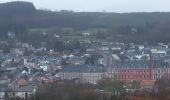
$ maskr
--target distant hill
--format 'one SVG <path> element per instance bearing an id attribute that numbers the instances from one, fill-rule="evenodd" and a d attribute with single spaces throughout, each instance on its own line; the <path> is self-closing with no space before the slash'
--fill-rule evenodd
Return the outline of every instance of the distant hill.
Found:
<path id="1" fill-rule="evenodd" d="M 18 34 L 22 34 L 25 33 L 26 35 L 26 30 L 32 28 L 48 28 L 52 27 L 59 28 L 71 28 L 75 31 L 80 31 L 90 29 L 98 28 L 102 28 L 106 29 L 108 34 L 113 37 L 113 39 L 125 41 L 154 41 L 152 42 L 161 41 L 170 41 L 170 12 L 162 12 L 144 13 L 146 12 L 140 13 L 116 13 L 94 12 L 82 12 L 62 11 L 56 12 L 36 9 L 32 3 L 28 2 L 21 2 L 17 1 L 19 2 L 12 2 L 0 4 L 0 31 L 1 35 L 5 34 L 9 31 L 13 31 Z"/>
<path id="2" fill-rule="evenodd" d="M 9 15 L 24 14 L 30 14 L 35 12 L 36 10 L 33 4 L 29 2 L 17 1 L 16 2 L 12 2 L 4 3 L 0 4 L 0 9 L 1 15 Z"/>
<path id="3" fill-rule="evenodd" d="M 36 9 L 32 3 L 28 2 L 15 1 L 17 2 L 12 2 L 4 3 L 0 4 L 0 31 L 1 35 L 3 33 L 7 33 L 5 32 L 10 31 L 19 32 L 25 30 L 25 28 L 27 24 L 27 22 L 29 22 L 32 17 L 35 12 L 36 14 Z"/>

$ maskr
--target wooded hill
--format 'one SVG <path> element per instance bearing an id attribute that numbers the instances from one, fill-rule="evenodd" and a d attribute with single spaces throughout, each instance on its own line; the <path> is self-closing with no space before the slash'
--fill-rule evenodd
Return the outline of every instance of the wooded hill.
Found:
<path id="1" fill-rule="evenodd" d="M 91 29 L 95 29 L 99 28 L 106 29 L 106 31 L 102 31 L 97 33 L 107 36 L 105 37 L 112 37 L 112 39 L 118 41 L 122 40 L 120 41 L 134 42 L 132 41 L 142 42 L 146 41 L 151 42 L 169 42 L 170 38 L 170 12 L 159 12 L 147 13 L 143 12 L 137 13 L 118 13 L 96 12 L 82 12 L 64 11 L 66 10 L 56 12 L 52 11 L 36 9 L 32 3 L 28 2 L 23 2 L 20 1 L 16 2 L 11 2 L 0 4 L 0 32 L 3 37 L 8 31 L 12 31 L 19 35 L 22 34 L 27 34 L 29 29 L 44 28 L 72 28 L 75 32 L 79 31 L 83 31 Z"/>

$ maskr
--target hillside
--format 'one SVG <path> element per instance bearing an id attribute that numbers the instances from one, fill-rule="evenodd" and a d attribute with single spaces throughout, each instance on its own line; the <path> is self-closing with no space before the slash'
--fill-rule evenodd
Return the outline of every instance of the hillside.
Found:
<path id="1" fill-rule="evenodd" d="M 10 3 L 6 3 L 0 4 L 0 32 L 3 36 L 6 32 L 10 31 L 14 31 L 15 33 L 20 34 L 27 33 L 29 29 L 46 28 L 46 29 L 51 28 L 70 28 L 74 30 L 74 32 L 90 30 L 91 29 L 99 29 L 101 28 L 106 30 L 105 32 L 101 31 L 102 32 L 96 32 L 101 34 L 101 33 L 109 35 L 109 37 L 113 37 L 113 40 L 119 41 L 120 40 L 130 42 L 136 41 L 143 42 L 143 41 L 156 42 L 162 41 L 163 42 L 169 42 L 170 34 L 170 13 L 168 12 L 159 12 L 147 13 L 143 12 L 139 13 L 116 13 L 94 12 L 82 12 L 62 11 L 56 12 L 36 9 L 32 3 L 26 2 L 8 2 Z"/>
<path id="2" fill-rule="evenodd" d="M 36 10 L 33 4 L 28 2 L 23 2 L 20 1 L 16 2 L 12 2 L 0 4 L 0 33 L 4 35 L 7 31 L 11 31 L 20 32 L 24 30 L 26 25 L 27 25 L 27 22 L 30 21 L 31 17 L 29 16 L 33 16 L 33 15 L 36 11 Z"/>
<path id="3" fill-rule="evenodd" d="M 17 2 L 12 2 L 0 4 L 0 9 L 1 15 L 10 15 L 25 14 L 29 14 L 35 12 L 35 8 L 33 4 L 28 2 L 25 2 L 19 1 Z"/>

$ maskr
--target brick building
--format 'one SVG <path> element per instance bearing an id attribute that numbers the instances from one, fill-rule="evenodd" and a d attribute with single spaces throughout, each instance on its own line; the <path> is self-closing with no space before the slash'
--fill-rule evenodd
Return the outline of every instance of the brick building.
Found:
<path id="1" fill-rule="evenodd" d="M 109 78 L 123 80 L 127 81 L 136 80 L 155 80 L 162 77 L 170 77 L 170 66 L 166 65 L 165 63 L 160 61 L 156 61 L 152 62 L 152 65 L 149 60 L 122 60 L 117 62 L 111 66 L 107 67 L 107 72 L 106 76 Z"/>

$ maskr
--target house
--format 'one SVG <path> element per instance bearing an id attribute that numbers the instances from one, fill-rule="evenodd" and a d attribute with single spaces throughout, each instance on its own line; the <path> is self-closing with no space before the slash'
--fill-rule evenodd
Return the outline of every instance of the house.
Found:
<path id="1" fill-rule="evenodd" d="M 35 88 L 40 85 L 41 85 L 41 82 L 35 79 L 33 80 L 29 80 L 28 82 L 29 86 L 35 87 Z"/>
<path id="2" fill-rule="evenodd" d="M 156 60 L 160 60 L 164 59 L 166 55 L 166 51 L 162 50 L 158 50 L 160 51 L 157 51 L 151 54 L 152 58 L 152 59 Z"/>
<path id="3" fill-rule="evenodd" d="M 5 96 L 5 90 L 8 86 L 8 84 L 0 84 L 0 100 L 4 100 Z"/>
<path id="4" fill-rule="evenodd" d="M 25 51 L 25 49 L 23 48 L 12 48 L 14 49 L 10 49 L 10 52 L 13 54 L 19 55 L 23 55 Z"/>
<path id="5" fill-rule="evenodd" d="M 54 34 L 54 38 L 60 38 L 60 35 L 56 34 Z"/>
<path id="6" fill-rule="evenodd" d="M 145 48 L 144 45 L 138 45 L 139 50 L 141 51 Z"/>
<path id="7" fill-rule="evenodd" d="M 90 33 L 86 32 L 82 33 L 83 36 L 90 36 Z"/>
<path id="8" fill-rule="evenodd" d="M 18 86 L 24 86 L 28 85 L 28 81 L 25 79 L 20 79 L 16 81 Z"/>
<path id="9" fill-rule="evenodd" d="M 15 38 L 15 36 L 16 36 L 14 32 L 8 32 L 7 34 L 9 38 Z"/>
<path id="10" fill-rule="evenodd" d="M 1 89 L 0 94 L 0 99 L 5 100 L 6 99 L 15 97 L 24 98 L 24 99 L 30 97 L 34 94 L 35 94 L 36 90 L 34 87 L 28 86 L 24 86 L 22 87 L 9 88 L 5 88 Z"/>
<path id="11" fill-rule="evenodd" d="M 87 48 L 86 51 L 88 53 L 94 53 L 95 52 L 95 48 Z"/>
<path id="12" fill-rule="evenodd" d="M 110 48 L 112 49 L 111 50 L 115 51 L 116 50 L 120 51 L 122 48 L 119 46 L 114 46 Z"/>
<path id="13" fill-rule="evenodd" d="M 29 86 L 25 86 L 23 87 L 18 87 L 14 89 L 14 94 L 13 95 L 17 97 L 23 98 L 27 98 L 30 97 L 35 93 L 36 89 L 33 87 Z"/>
<path id="14" fill-rule="evenodd" d="M 108 46 L 114 44 L 111 42 L 102 41 L 101 45 L 104 46 Z"/>
<path id="15" fill-rule="evenodd" d="M 170 55 L 168 55 L 164 57 L 164 62 L 168 64 L 170 64 Z"/>
<path id="16" fill-rule="evenodd" d="M 102 51 L 109 51 L 109 47 L 103 46 L 101 48 Z"/>

